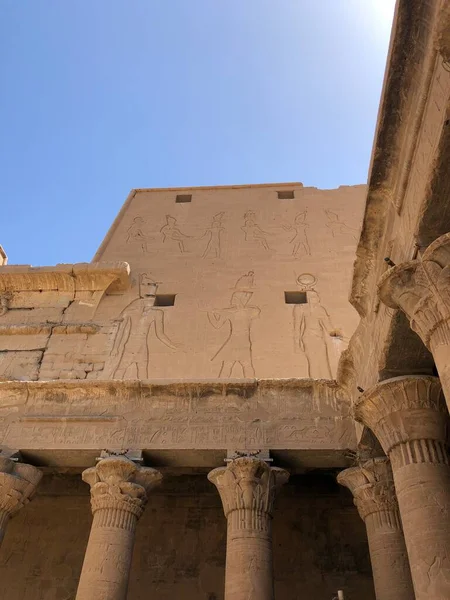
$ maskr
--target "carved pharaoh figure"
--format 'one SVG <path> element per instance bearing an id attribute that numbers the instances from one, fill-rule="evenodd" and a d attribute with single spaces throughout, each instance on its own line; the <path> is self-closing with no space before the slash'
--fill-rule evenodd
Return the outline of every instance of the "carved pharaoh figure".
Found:
<path id="1" fill-rule="evenodd" d="M 191 237 L 181 232 L 177 225 L 177 220 L 170 215 L 166 215 L 166 224 L 162 227 L 160 231 L 163 236 L 163 243 L 168 239 L 176 242 L 181 253 L 185 253 L 185 248 L 184 244 L 185 240 Z"/>
<path id="2" fill-rule="evenodd" d="M 142 227 L 144 223 L 144 219 L 138 216 L 134 218 L 132 223 L 127 232 L 126 242 L 129 243 L 134 241 L 139 243 L 143 252 L 148 252 L 147 242 L 147 238 L 143 232 Z"/>
<path id="3" fill-rule="evenodd" d="M 260 313 L 259 307 L 247 305 L 254 292 L 239 289 L 232 294 L 229 308 L 215 309 L 208 313 L 208 317 L 212 326 L 218 329 L 228 323 L 230 328 L 228 337 L 211 360 L 221 362 L 219 377 L 231 377 L 236 363 L 241 366 L 244 377 L 255 377 L 252 356 L 251 324 L 253 320 L 259 317 Z"/>
<path id="4" fill-rule="evenodd" d="M 205 232 L 205 234 L 201 237 L 206 237 L 209 233 L 208 241 L 202 256 L 204 258 L 211 256 L 214 258 L 220 258 L 221 250 L 221 241 L 220 237 L 222 232 L 225 231 L 224 227 L 222 225 L 222 219 L 224 214 L 225 213 L 221 212 L 216 214 L 213 218 L 211 225 Z"/>

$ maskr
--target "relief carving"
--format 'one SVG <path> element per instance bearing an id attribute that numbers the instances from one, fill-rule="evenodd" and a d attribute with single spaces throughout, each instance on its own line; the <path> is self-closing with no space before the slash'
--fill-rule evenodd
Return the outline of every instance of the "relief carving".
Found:
<path id="1" fill-rule="evenodd" d="M 341 220 L 338 214 L 334 212 L 329 209 L 324 209 L 327 218 L 326 227 L 330 230 L 333 237 L 341 235 L 348 235 L 352 237 L 355 241 L 358 241 L 358 230 L 352 227 L 348 226 L 345 222 Z"/>
<path id="2" fill-rule="evenodd" d="M 114 367 L 112 377 L 116 379 L 121 379 L 137 377 L 139 379 L 148 379 L 149 357 L 148 340 L 152 327 L 158 340 L 171 349 L 176 349 L 177 345 L 165 334 L 165 315 L 163 310 L 154 307 L 156 292 L 158 284 L 145 273 L 139 275 L 139 297 L 129 303 L 122 311 L 119 316 L 119 325 L 111 352 L 111 356 L 116 358 L 116 363 Z"/>
<path id="3" fill-rule="evenodd" d="M 208 236 L 207 244 L 204 251 L 202 255 L 203 258 L 221 258 L 221 235 L 225 230 L 222 223 L 224 212 L 219 212 L 214 216 L 212 220 L 211 225 L 205 232 L 201 238 Z"/>
<path id="4" fill-rule="evenodd" d="M 268 251 L 270 250 L 267 239 L 269 232 L 265 231 L 257 224 L 256 219 L 256 213 L 252 210 L 248 210 L 244 215 L 244 224 L 241 228 L 244 232 L 245 236 L 245 240 L 251 242 L 255 242 L 265 250 Z"/>
<path id="5" fill-rule="evenodd" d="M 180 252 L 183 253 L 186 251 L 185 245 L 185 241 L 192 238 L 192 236 L 189 236 L 181 232 L 177 225 L 177 219 L 170 215 L 166 215 L 166 224 L 159 230 L 163 237 L 163 242 L 164 244 L 167 240 L 175 242 Z"/>
<path id="6" fill-rule="evenodd" d="M 143 252 L 146 253 L 148 252 L 148 241 L 147 236 L 143 233 L 142 228 L 144 224 L 144 218 L 138 216 L 133 219 L 132 225 L 127 229 L 126 243 L 130 243 L 135 242 L 139 244 Z"/>
<path id="7" fill-rule="evenodd" d="M 308 363 L 308 377 L 318 379 L 331 379 L 332 375 L 330 359 L 330 337 L 337 337 L 336 331 L 331 322 L 330 316 L 326 309 L 321 303 L 320 297 L 315 288 L 317 280 L 315 276 L 306 272 L 296 279 L 301 291 L 307 293 L 307 302 L 302 304 L 295 304 L 293 310 L 294 336 L 295 348 L 299 348 L 305 355 Z"/>
<path id="8" fill-rule="evenodd" d="M 252 288 L 254 272 L 250 272 L 238 279 L 231 297 L 230 306 L 222 309 L 214 309 L 208 312 L 208 320 L 214 328 L 219 329 L 226 325 L 230 328 L 227 338 L 211 360 L 220 364 L 218 377 L 230 378 L 236 365 L 240 365 L 244 379 L 256 377 L 253 364 L 252 349 L 251 327 L 253 320 L 259 317 L 261 311 L 259 307 L 248 304 L 253 294 Z"/>
<path id="9" fill-rule="evenodd" d="M 306 231 L 309 226 L 306 220 L 307 218 L 307 209 L 304 212 L 297 214 L 294 220 L 294 224 L 291 226 L 281 226 L 287 231 L 295 231 L 295 236 L 289 241 L 292 245 L 292 255 L 297 258 L 300 255 L 311 255 L 311 251 Z"/>

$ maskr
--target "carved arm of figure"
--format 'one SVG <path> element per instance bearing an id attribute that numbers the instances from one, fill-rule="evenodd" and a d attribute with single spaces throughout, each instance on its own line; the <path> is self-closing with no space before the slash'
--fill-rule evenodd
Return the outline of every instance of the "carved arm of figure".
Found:
<path id="1" fill-rule="evenodd" d="M 156 337 L 169 348 L 176 350 L 179 346 L 172 342 L 165 333 L 164 328 L 164 312 L 159 309 L 151 309 L 154 316 L 154 320 Z"/>
<path id="2" fill-rule="evenodd" d="M 305 329 L 305 316 L 303 312 L 299 306 L 294 306 L 294 334 L 295 348 L 299 347 L 302 352 L 305 352 L 305 348 L 303 340 L 303 337 Z"/>
<path id="3" fill-rule="evenodd" d="M 228 319 L 227 319 L 226 315 L 224 315 L 222 311 L 216 310 L 214 310 L 207 313 L 209 321 L 213 327 L 217 329 L 221 328 Z"/>
<path id="4" fill-rule="evenodd" d="M 122 345 L 122 341 L 124 340 L 125 336 L 125 331 L 130 327 L 131 321 L 129 317 L 124 319 L 124 318 L 119 316 L 119 317 L 113 321 L 119 323 L 119 327 L 118 327 L 111 352 L 111 356 L 117 356 L 119 353 L 119 349 Z"/>

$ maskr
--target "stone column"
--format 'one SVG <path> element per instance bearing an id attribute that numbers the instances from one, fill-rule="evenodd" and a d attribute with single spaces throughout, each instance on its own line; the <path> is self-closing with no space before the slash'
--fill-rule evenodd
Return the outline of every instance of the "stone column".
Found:
<path id="1" fill-rule="evenodd" d="M 355 418 L 373 430 L 390 459 L 414 587 L 417 600 L 448 600 L 450 596 L 450 471 L 446 445 L 446 435 L 448 417 L 439 379 L 425 376 L 399 377 L 383 381 L 361 395 L 354 407 Z"/>
<path id="2" fill-rule="evenodd" d="M 227 467 L 218 468 L 209 473 L 208 478 L 218 489 L 227 521 L 227 543 L 225 589 L 225 600 L 274 600 L 271 522 L 274 498 L 277 489 L 288 480 L 289 474 L 285 470 L 269 466 L 262 459 L 243 457 L 231 461 Z"/>
<path id="3" fill-rule="evenodd" d="M 162 475 L 156 470 L 135 465 L 132 461 L 123 456 L 104 458 L 95 467 L 85 470 L 82 475 L 84 481 L 91 485 L 91 501 L 93 520 L 77 593 L 76 600 L 125 600 L 127 595 L 128 581 L 133 549 L 136 524 L 142 513 L 147 500 L 147 492 L 162 480 Z"/>
<path id="4" fill-rule="evenodd" d="M 411 328 L 419 335 L 426 346 L 432 353 L 442 384 L 448 405 L 450 409 L 450 232 L 435 240 L 424 253 L 421 260 L 415 260 L 402 263 L 388 270 L 379 281 L 378 287 L 380 299 L 388 306 L 392 308 L 400 308 L 409 319 Z"/>
<path id="5" fill-rule="evenodd" d="M 31 500 L 35 492 L 36 488 L 42 477 L 42 473 L 39 469 L 27 464 L 16 462 L 6 457 L 0 456 L 0 544 L 2 543 L 8 521 L 13 516 L 26 504 Z"/>
<path id="6" fill-rule="evenodd" d="M 388 459 L 384 457 L 367 461 L 361 466 L 350 468 L 343 471 L 337 477 L 338 483 L 349 488 L 354 497 L 354 502 L 366 526 L 371 559 L 374 582 L 377 600 L 415 600 L 407 552 L 399 514 L 392 472 Z"/>

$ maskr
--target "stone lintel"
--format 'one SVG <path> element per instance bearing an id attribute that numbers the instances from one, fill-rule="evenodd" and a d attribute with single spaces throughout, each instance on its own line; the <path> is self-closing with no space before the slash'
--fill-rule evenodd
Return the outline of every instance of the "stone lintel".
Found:
<path id="1" fill-rule="evenodd" d="M 135 381 L 58 381 L 0 382 L 0 416 L 7 415 L 9 419 L 0 420 L 0 445 L 17 448 L 36 464 L 86 466 L 86 460 L 99 457 L 102 450 L 121 452 L 138 449 L 150 455 L 166 453 L 169 463 L 178 462 L 175 453 L 211 451 L 216 457 L 218 450 L 224 458 L 227 450 L 275 451 L 278 456 L 286 455 L 287 464 L 295 463 L 297 470 L 307 466 L 344 466 L 348 464 L 347 452 L 356 449 L 354 423 L 346 397 L 336 383 L 307 380 L 239 380 L 169 381 L 165 380 Z M 200 457 L 193 456 L 190 465 L 194 466 Z M 83 462 L 74 463 L 77 452 Z"/>

